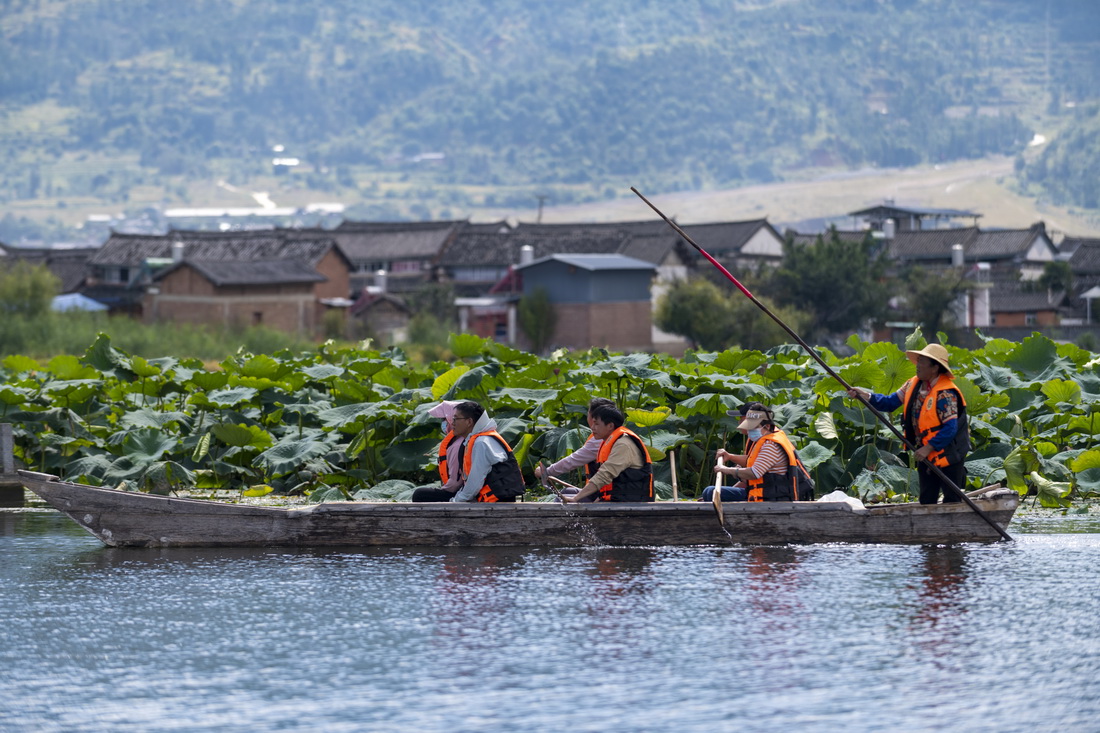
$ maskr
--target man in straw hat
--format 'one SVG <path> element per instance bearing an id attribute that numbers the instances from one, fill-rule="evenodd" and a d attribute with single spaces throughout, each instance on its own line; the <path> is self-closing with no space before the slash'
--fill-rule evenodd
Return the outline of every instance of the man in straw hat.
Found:
<path id="1" fill-rule="evenodd" d="M 729 411 L 727 415 L 743 417 L 737 428 L 747 439 L 746 454 L 731 454 L 723 448 L 717 450 L 715 471 L 733 477 L 737 484 L 721 488 L 721 501 L 808 501 L 813 499 L 813 484 L 788 436 L 775 424 L 772 411 L 762 403 L 754 402 Z M 715 486 L 704 488 L 702 501 L 712 501 Z M 733 465 L 725 465 L 724 460 L 730 461 Z"/>
<path id="2" fill-rule="evenodd" d="M 911 445 L 917 446 L 914 455 L 921 461 L 918 465 L 921 504 L 936 504 L 942 491 L 944 503 L 961 501 L 961 497 L 933 472 L 923 459 L 935 465 L 960 489 L 965 488 L 966 476 L 965 460 L 970 444 L 965 399 L 955 383 L 949 364 L 949 354 L 944 346 L 933 343 L 918 351 L 907 351 L 906 355 L 916 366 L 916 376 L 891 395 L 877 394 L 863 388 L 854 387 L 847 392 L 850 397 L 864 396 L 872 407 L 882 412 L 891 412 L 903 405 L 903 433 Z"/>

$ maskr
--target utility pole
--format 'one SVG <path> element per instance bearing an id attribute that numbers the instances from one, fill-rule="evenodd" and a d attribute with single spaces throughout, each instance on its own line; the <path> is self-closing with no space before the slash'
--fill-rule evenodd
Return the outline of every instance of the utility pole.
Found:
<path id="1" fill-rule="evenodd" d="M 542 219 L 543 207 L 544 201 L 549 197 L 541 194 L 537 195 L 538 203 L 537 218 L 536 223 L 541 223 Z"/>

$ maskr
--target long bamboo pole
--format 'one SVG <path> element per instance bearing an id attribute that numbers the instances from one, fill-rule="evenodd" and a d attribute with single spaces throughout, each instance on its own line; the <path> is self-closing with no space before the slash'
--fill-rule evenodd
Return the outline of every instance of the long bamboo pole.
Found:
<path id="1" fill-rule="evenodd" d="M 689 244 L 729 279 L 743 294 L 790 335 L 819 365 L 847 391 L 853 388 L 831 368 L 826 363 L 814 349 L 758 299 L 724 267 L 702 248 L 680 227 L 662 212 L 634 187 L 630 187 L 632 191 L 667 223 Z M 1011 537 L 971 500 L 938 466 L 926 459 L 922 459 L 936 476 L 951 489 L 975 512 L 993 528 L 997 531 L 1003 540 L 1012 541 Z M 912 451 L 916 449 L 887 417 L 871 405 L 861 393 L 858 399 L 883 423 L 898 437 L 908 450 Z"/>

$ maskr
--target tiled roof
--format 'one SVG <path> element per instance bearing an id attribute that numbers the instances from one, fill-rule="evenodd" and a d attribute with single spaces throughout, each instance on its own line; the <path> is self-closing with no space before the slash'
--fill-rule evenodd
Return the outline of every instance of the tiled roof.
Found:
<path id="1" fill-rule="evenodd" d="M 319 274 L 312 265 L 297 259 L 246 261 L 218 261 L 189 259 L 157 272 L 154 276 L 153 280 L 161 280 L 169 273 L 189 265 L 216 286 L 239 285 L 296 284 L 322 282 L 327 278 Z"/>
<path id="2" fill-rule="evenodd" d="M 979 233 L 978 227 L 965 227 L 965 228 L 899 231 L 889 244 L 889 252 L 892 258 L 899 260 L 951 260 L 952 246 L 957 243 L 964 245 L 964 258 L 969 249 L 968 246 Z"/>
<path id="3" fill-rule="evenodd" d="M 811 245 L 816 244 L 819 238 L 828 238 L 832 232 L 828 231 L 816 233 L 802 233 L 792 230 L 788 230 L 784 233 L 784 237 L 790 237 L 795 245 Z M 841 242 L 853 243 L 857 244 L 862 243 L 869 232 L 866 230 L 836 230 L 836 235 Z"/>
<path id="4" fill-rule="evenodd" d="M 1066 252 L 1072 247 L 1072 254 L 1068 260 L 1073 274 L 1095 274 L 1100 273 L 1100 239 L 1086 238 L 1075 238 L 1071 239 L 1067 237 L 1062 243 L 1061 250 Z"/>
<path id="5" fill-rule="evenodd" d="M 88 263 L 91 256 L 96 252 L 98 248 L 84 247 L 76 248 L 54 248 L 12 249 L 7 255 L 13 259 L 20 259 L 38 265 L 45 265 L 49 271 L 60 280 L 60 293 L 73 292 L 83 284 L 88 274 Z"/>
<path id="6" fill-rule="evenodd" d="M 468 226 L 465 221 L 444 221 L 440 222 L 344 222 L 330 233 L 335 238 L 351 260 L 358 262 L 380 261 L 399 259 L 435 259 L 456 232 Z"/>
<path id="7" fill-rule="evenodd" d="M 1065 295 L 1062 291 L 1032 290 L 1018 283 L 1000 283 L 990 291 L 990 310 L 995 313 L 1014 312 L 1031 312 L 1060 309 L 1064 300 Z"/>
<path id="8" fill-rule="evenodd" d="M 967 248 L 966 259 L 985 260 L 1003 258 L 1010 258 L 1025 254 L 1036 239 L 1046 237 L 1044 224 L 1039 223 L 1027 229 L 982 230 Z M 1051 248 L 1053 253 L 1053 244 Z"/>
<path id="9" fill-rule="evenodd" d="M 123 234 L 114 232 L 90 259 L 88 263 L 95 265 L 137 267 L 150 258 L 171 259 L 174 242 L 183 243 L 183 256 L 185 260 L 256 262 L 263 260 L 280 260 L 297 259 L 315 266 L 331 248 L 335 248 L 343 256 L 331 233 L 323 230 L 301 230 L 280 229 L 274 230 L 207 232 L 182 230 L 172 231 L 165 235 Z"/>
<path id="10" fill-rule="evenodd" d="M 739 252 L 761 228 L 768 228 L 778 241 L 782 241 L 782 237 L 765 219 L 688 225 L 680 226 L 699 246 L 711 254 Z"/>
<path id="11" fill-rule="evenodd" d="M 932 259 L 951 260 L 953 244 L 963 244 L 964 261 L 983 261 L 1013 259 L 1024 256 L 1036 239 L 1046 237 L 1044 224 L 1038 223 L 1026 229 L 982 230 L 976 227 L 945 229 L 899 231 L 890 243 L 890 255 L 897 260 L 927 260 Z"/>

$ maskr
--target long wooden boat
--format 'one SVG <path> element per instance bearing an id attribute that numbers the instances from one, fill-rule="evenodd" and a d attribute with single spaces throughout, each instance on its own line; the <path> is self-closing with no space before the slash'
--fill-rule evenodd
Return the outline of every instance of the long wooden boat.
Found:
<path id="1" fill-rule="evenodd" d="M 1001 536 L 964 503 L 928 505 L 896 504 L 855 509 L 842 502 L 808 502 L 726 503 L 719 514 L 710 503 L 686 502 L 561 504 L 534 502 L 488 504 L 327 502 L 304 507 L 278 508 L 155 495 L 65 482 L 49 474 L 19 471 L 24 485 L 110 547 L 248 546 L 627 546 L 764 544 L 843 542 L 868 543 L 944 543 L 997 541 Z M 975 503 L 1005 530 L 1020 501 L 1015 491 L 997 488 L 974 498 Z"/>

